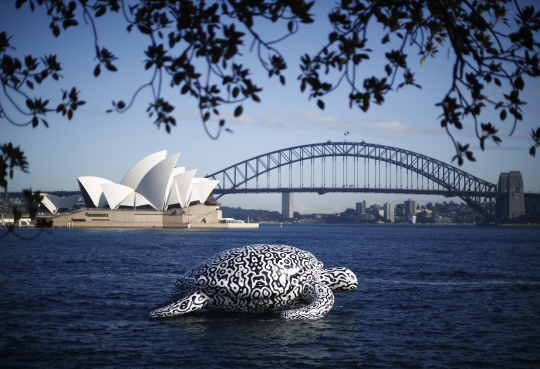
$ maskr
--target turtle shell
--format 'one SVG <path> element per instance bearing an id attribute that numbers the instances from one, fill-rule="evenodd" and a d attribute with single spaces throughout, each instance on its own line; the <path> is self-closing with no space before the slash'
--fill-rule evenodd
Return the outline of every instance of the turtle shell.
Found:
<path id="1" fill-rule="evenodd" d="M 310 285 L 319 281 L 320 270 L 324 266 L 311 253 L 293 247 L 281 245 L 269 245 L 258 244 L 228 250 L 220 253 L 194 267 L 177 279 L 175 285 L 178 290 L 191 290 L 196 289 L 204 292 L 212 300 L 207 307 L 218 309 L 248 311 L 282 310 L 293 307 L 299 303 L 295 300 L 301 295 L 302 289 L 305 285 Z"/>

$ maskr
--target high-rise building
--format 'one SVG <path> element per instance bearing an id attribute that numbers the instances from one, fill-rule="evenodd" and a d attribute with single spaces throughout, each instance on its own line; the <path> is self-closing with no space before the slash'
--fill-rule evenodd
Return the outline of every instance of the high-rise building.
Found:
<path id="1" fill-rule="evenodd" d="M 293 192 L 283 192 L 282 195 L 282 214 L 286 219 L 293 218 L 294 216 L 294 201 Z"/>
<path id="2" fill-rule="evenodd" d="M 364 199 L 364 201 L 356 203 L 356 210 L 357 214 L 361 214 L 366 212 L 366 202 Z"/>
<path id="3" fill-rule="evenodd" d="M 415 215 L 416 213 L 416 201 L 413 200 L 409 198 L 409 199 L 404 202 L 404 204 L 405 216 L 410 215 Z"/>
<path id="4" fill-rule="evenodd" d="M 384 204 L 384 219 L 387 221 L 391 221 L 389 222 L 394 223 L 394 215 L 395 205 L 389 202 Z"/>

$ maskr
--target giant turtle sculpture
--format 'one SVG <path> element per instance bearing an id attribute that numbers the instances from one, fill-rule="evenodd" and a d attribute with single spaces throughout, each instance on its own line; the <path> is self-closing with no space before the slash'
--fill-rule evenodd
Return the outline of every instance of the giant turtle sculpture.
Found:
<path id="1" fill-rule="evenodd" d="M 310 253 L 291 246 L 258 244 L 224 251 L 190 269 L 175 281 L 175 291 L 169 295 L 168 299 L 150 307 L 150 318 L 170 317 L 191 312 L 201 308 L 224 311 L 239 312 L 281 312 L 280 316 L 283 320 L 306 319 L 316 319 L 322 317 L 330 311 L 334 302 L 333 291 L 350 291 L 357 287 L 358 282 L 354 273 L 346 268 L 337 268 L 323 269 L 323 265 Z"/>

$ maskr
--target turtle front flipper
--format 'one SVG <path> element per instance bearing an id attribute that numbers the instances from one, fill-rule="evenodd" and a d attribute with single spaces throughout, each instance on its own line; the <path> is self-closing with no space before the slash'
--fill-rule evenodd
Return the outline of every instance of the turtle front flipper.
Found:
<path id="1" fill-rule="evenodd" d="M 322 317 L 330 311 L 334 303 L 334 296 L 332 290 L 327 286 L 321 283 L 317 283 L 310 285 L 306 285 L 303 295 L 306 302 L 306 306 L 297 309 L 282 311 L 279 317 L 283 320 L 310 319 L 317 319 Z"/>
<path id="2" fill-rule="evenodd" d="M 163 306 L 151 311 L 149 315 L 150 318 L 162 318 L 171 317 L 191 312 L 205 307 L 209 300 L 209 297 L 204 293 L 200 291 L 194 291 L 194 292 L 178 300 L 174 301 L 167 305 Z"/>

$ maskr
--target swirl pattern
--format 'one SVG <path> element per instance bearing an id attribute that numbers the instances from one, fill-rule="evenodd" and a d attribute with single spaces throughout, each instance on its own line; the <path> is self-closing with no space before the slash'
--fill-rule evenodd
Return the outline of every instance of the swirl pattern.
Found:
<path id="1" fill-rule="evenodd" d="M 175 283 L 175 291 L 170 294 L 168 299 L 152 306 L 150 317 L 155 318 L 169 317 L 190 312 L 204 307 L 214 310 L 255 313 L 260 312 L 283 312 L 280 317 L 285 320 L 300 319 L 313 319 L 322 317 L 332 308 L 334 300 L 332 290 L 341 291 L 354 290 L 357 285 L 357 279 L 353 272 L 346 268 L 323 269 L 323 265 L 311 253 L 290 246 L 257 244 L 224 251 L 197 265 L 178 278 Z"/>

